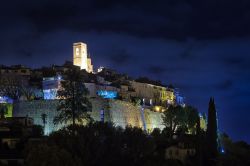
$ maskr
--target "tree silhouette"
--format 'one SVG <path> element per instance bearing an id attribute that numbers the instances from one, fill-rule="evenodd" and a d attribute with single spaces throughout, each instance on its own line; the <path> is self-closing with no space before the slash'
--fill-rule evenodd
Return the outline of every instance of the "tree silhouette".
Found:
<path id="1" fill-rule="evenodd" d="M 162 115 L 164 125 L 168 128 L 169 128 L 171 133 L 169 134 L 172 135 L 176 132 L 177 128 L 177 127 L 181 125 L 181 121 L 182 117 L 181 118 L 182 107 L 180 106 L 172 106 L 172 105 L 164 112 L 163 113 L 163 117 Z"/>
<path id="2" fill-rule="evenodd" d="M 47 114 L 43 113 L 42 115 L 41 113 L 41 118 L 43 123 L 44 133 L 45 135 L 45 126 L 47 122 Z"/>
<path id="3" fill-rule="evenodd" d="M 184 122 L 185 115 L 184 114 L 183 108 L 180 106 L 171 106 L 173 105 L 169 106 L 167 110 L 163 113 L 163 122 L 166 127 L 170 129 L 170 135 L 173 135 L 177 130 L 177 128 L 182 126 Z"/>
<path id="4" fill-rule="evenodd" d="M 197 109 L 191 106 L 187 106 L 184 108 L 186 115 L 186 125 L 190 132 L 193 134 L 196 132 L 197 122 L 198 121 L 200 121 L 199 113 L 198 113 Z"/>
<path id="5" fill-rule="evenodd" d="M 208 112 L 208 118 L 207 133 L 206 138 L 207 136 L 207 156 L 209 161 L 214 161 L 216 158 L 218 154 L 218 150 L 217 135 L 217 115 L 214 100 L 214 98 L 210 98 Z"/>
<path id="6" fill-rule="evenodd" d="M 4 119 L 6 114 L 8 113 L 8 109 L 6 104 L 0 104 L 0 118 L 3 119 Z"/>
<path id="7" fill-rule="evenodd" d="M 64 123 L 71 122 L 74 127 L 76 123 L 77 122 L 83 122 L 83 120 L 90 120 L 90 116 L 86 113 L 90 111 L 91 111 L 92 107 L 90 102 L 87 97 L 88 93 L 88 91 L 84 84 L 84 81 L 82 75 L 82 71 L 79 70 L 81 69 L 76 68 L 72 68 L 65 72 L 64 79 L 66 80 L 61 81 L 61 88 L 58 90 L 57 95 L 60 98 L 59 103 L 57 110 L 60 113 L 54 119 L 54 123 L 56 124 L 66 122 Z"/>
<path id="8" fill-rule="evenodd" d="M 19 76 L 14 74 L 3 74 L 5 75 L 0 75 L 0 95 L 3 96 L 7 96 L 15 100 L 19 99 L 21 96 L 21 89 L 20 91 L 21 86 L 25 84 L 23 79 Z"/>
<path id="9" fill-rule="evenodd" d="M 22 96 L 26 97 L 27 100 L 31 100 L 34 99 L 35 95 L 34 88 L 31 86 L 30 86 L 28 81 L 23 78 L 19 75 L 15 74 L 3 74 L 1 75 L 0 76 L 0 95 L 9 97 L 15 100 L 17 100 Z"/>
<path id="10" fill-rule="evenodd" d="M 66 166 L 71 165 L 78 166 L 82 165 L 79 158 L 73 158 L 71 154 L 65 150 L 56 146 L 49 146 L 46 144 L 39 144 L 37 145 L 29 146 L 26 148 L 28 152 L 27 152 L 25 161 L 25 165 L 30 166 L 35 166 L 33 165 L 40 166 L 48 165 L 59 166 Z"/>
<path id="11" fill-rule="evenodd" d="M 225 151 L 226 152 L 221 155 L 219 155 L 218 160 L 218 165 L 225 166 L 245 166 L 249 166 L 250 164 L 250 145 L 243 141 L 235 142 L 226 134 L 225 133 L 220 136 L 223 143 L 223 147 Z"/>
<path id="12" fill-rule="evenodd" d="M 21 87 L 20 85 L 20 91 L 21 95 L 22 95 L 29 101 L 33 100 L 35 97 L 35 95 L 34 88 L 30 87 L 31 86 L 26 86 L 22 85 Z"/>
<path id="13" fill-rule="evenodd" d="M 197 121 L 199 118 L 198 112 L 194 107 L 188 106 L 184 107 L 180 106 L 173 106 L 171 104 L 165 112 L 163 112 L 163 117 L 162 115 L 164 125 L 169 129 L 165 130 L 170 132 L 170 136 L 174 134 L 174 133 L 183 134 L 188 132 L 189 131 L 194 134 Z"/>

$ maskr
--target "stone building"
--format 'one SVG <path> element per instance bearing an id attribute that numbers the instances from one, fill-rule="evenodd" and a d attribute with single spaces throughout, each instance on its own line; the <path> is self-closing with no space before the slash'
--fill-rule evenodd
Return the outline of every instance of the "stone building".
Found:
<path id="1" fill-rule="evenodd" d="M 175 143 L 174 143 L 166 149 L 165 154 L 165 158 L 168 159 L 172 159 L 179 160 L 184 163 L 186 159 L 190 157 L 194 157 L 196 153 L 196 151 L 195 144 L 196 140 L 195 136 L 191 135 L 185 135 L 178 137 L 176 134 L 175 137 Z"/>
<path id="2" fill-rule="evenodd" d="M 132 89 L 133 87 L 134 91 L 131 95 L 145 100 L 145 102 L 151 105 L 163 105 L 165 106 L 167 104 L 174 104 L 174 91 L 163 86 L 159 86 L 146 83 L 136 82 L 137 81 L 132 81 L 130 82 Z"/>
<path id="3" fill-rule="evenodd" d="M 93 71 L 93 66 L 91 62 L 91 58 L 89 56 L 87 52 L 87 46 L 86 44 L 81 42 L 78 42 L 73 44 L 73 63 L 75 66 L 79 66 L 81 69 L 85 69 L 87 72 L 92 73 Z"/>

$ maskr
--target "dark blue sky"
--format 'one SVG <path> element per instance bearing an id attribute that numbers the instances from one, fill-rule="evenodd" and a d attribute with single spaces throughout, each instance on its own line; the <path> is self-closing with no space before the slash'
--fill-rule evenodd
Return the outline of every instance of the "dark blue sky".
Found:
<path id="1" fill-rule="evenodd" d="M 250 14 L 250 0 L 207 0 L 203 1 L 197 0 L 160 0 L 156 1 L 138 0 L 102 0 L 68 1 L 60 0 L 26 1 L 14 0 L 0 4 L 0 52 L 1 64 L 9 65 L 14 64 L 24 64 L 31 67 L 47 66 L 51 64 L 61 64 L 66 60 L 72 60 L 72 43 L 78 41 L 86 42 L 95 67 L 102 66 L 113 68 L 120 72 L 127 73 L 132 76 L 147 76 L 161 81 L 166 84 L 172 84 L 177 87 L 186 98 L 187 103 L 196 107 L 202 112 L 207 112 L 208 102 L 210 95 L 215 97 L 219 120 L 220 130 L 229 134 L 233 139 L 250 141 L 250 115 L 249 111 L 250 103 Z"/>

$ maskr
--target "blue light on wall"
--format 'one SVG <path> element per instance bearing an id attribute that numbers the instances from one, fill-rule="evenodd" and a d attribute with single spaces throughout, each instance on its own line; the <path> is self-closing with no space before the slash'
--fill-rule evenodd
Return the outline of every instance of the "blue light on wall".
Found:
<path id="1" fill-rule="evenodd" d="M 100 90 L 98 92 L 97 90 L 97 95 L 102 97 L 103 98 L 108 99 L 112 99 L 117 98 L 117 93 L 118 92 L 114 91 Z"/>
<path id="2" fill-rule="evenodd" d="M 44 95 L 44 99 L 47 100 L 52 100 L 57 98 L 57 90 L 55 89 L 46 89 L 48 90 L 43 90 Z"/>
<path id="3" fill-rule="evenodd" d="M 0 103 L 8 103 L 12 104 L 13 102 L 14 101 L 10 98 L 6 96 L 0 96 Z"/>
<path id="4" fill-rule="evenodd" d="M 222 147 L 221 152 L 221 153 L 225 153 L 225 151 Z"/>
<path id="5" fill-rule="evenodd" d="M 225 153 L 225 149 L 223 147 L 219 147 L 219 151 L 222 155 L 223 154 Z"/>
<path id="6" fill-rule="evenodd" d="M 58 75 L 54 77 L 47 77 L 43 78 L 43 95 L 45 100 L 50 100 L 57 99 L 57 91 L 60 87 L 60 81 L 62 81 L 62 76 L 60 75 Z"/>

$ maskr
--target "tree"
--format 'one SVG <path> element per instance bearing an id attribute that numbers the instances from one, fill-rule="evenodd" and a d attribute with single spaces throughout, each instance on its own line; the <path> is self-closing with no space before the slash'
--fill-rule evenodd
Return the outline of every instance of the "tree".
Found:
<path id="1" fill-rule="evenodd" d="M 241 141 L 237 142 L 233 142 L 228 135 L 224 133 L 220 137 L 223 145 L 224 151 L 225 152 L 220 155 L 219 154 L 217 165 L 222 166 L 249 166 L 250 164 L 250 145 L 249 145 L 245 142 Z"/>
<path id="2" fill-rule="evenodd" d="M 43 77 L 52 77 L 56 76 L 56 72 L 53 68 L 49 67 L 43 67 L 42 69 L 42 73 Z"/>
<path id="3" fill-rule="evenodd" d="M 197 121 L 199 118 L 198 111 L 194 108 L 190 106 L 183 107 L 181 106 L 172 106 L 171 104 L 165 112 L 163 112 L 163 122 L 170 133 L 170 136 L 176 133 L 182 134 L 187 132 L 189 131 L 193 134 L 195 133 L 195 129 Z"/>
<path id="4" fill-rule="evenodd" d="M 214 100 L 214 98 L 210 98 L 208 112 L 208 120 L 206 140 L 207 140 L 207 159 L 211 161 L 211 160 L 215 160 L 218 154 L 218 148 L 217 137 L 218 139 L 217 132 L 217 115 Z"/>
<path id="5" fill-rule="evenodd" d="M 161 130 L 157 128 L 155 128 L 150 135 L 151 135 L 152 139 L 154 143 L 154 152 L 155 156 L 158 160 L 159 161 L 164 161 L 165 159 L 165 155 L 166 149 L 170 144 L 169 139 L 165 139 L 170 137 L 170 135 L 168 133 L 167 128 L 164 128 L 161 133 Z M 156 165 L 154 164 L 153 164 L 151 165 Z"/>
<path id="6" fill-rule="evenodd" d="M 40 125 L 33 125 L 32 128 L 32 136 L 35 137 L 39 137 L 43 136 L 43 127 Z"/>
<path id="7" fill-rule="evenodd" d="M 20 91 L 21 95 L 22 95 L 29 101 L 34 99 L 35 97 L 35 95 L 34 88 L 33 88 L 29 86 L 20 86 Z"/>
<path id="8" fill-rule="evenodd" d="M 0 76 L 0 95 L 3 96 L 7 96 L 15 100 L 17 100 L 22 96 L 24 96 L 27 100 L 31 100 L 35 98 L 34 88 L 33 88 L 29 85 L 28 80 L 23 78 L 19 75 L 13 74 L 3 74 L 1 75 Z"/>
<path id="9" fill-rule="evenodd" d="M 169 106 L 167 110 L 164 112 L 163 113 L 163 117 L 162 115 L 164 125 L 168 128 L 169 128 L 170 132 L 170 135 L 173 135 L 177 130 L 177 128 L 183 126 L 183 125 L 185 122 L 185 116 L 183 107 L 179 106 L 171 106 L 173 105 Z"/>
<path id="10" fill-rule="evenodd" d="M 3 96 L 7 96 L 15 100 L 20 98 L 21 94 L 20 87 L 25 84 L 23 79 L 21 77 L 14 74 L 3 74 L 1 75 L 0 76 L 0 95 Z"/>
<path id="11" fill-rule="evenodd" d="M 192 134 L 194 134 L 196 129 L 197 123 L 197 121 L 201 121 L 200 120 L 199 114 L 196 108 L 190 106 L 186 106 L 184 109 L 187 117 L 185 118 L 187 118 L 186 121 L 186 125 L 189 130 Z"/>
<path id="12" fill-rule="evenodd" d="M 6 104 L 0 104 L 0 119 L 4 119 L 6 114 L 8 113 L 8 108 Z"/>
<path id="13" fill-rule="evenodd" d="M 77 125 L 74 127 L 71 125 L 51 134 L 48 138 L 49 143 L 67 151 L 75 158 L 80 158 L 83 165 L 89 166 L 100 165 L 114 165 L 118 163 L 120 159 L 120 150 L 121 146 L 120 142 L 121 138 L 121 130 L 115 128 L 112 124 L 104 122 L 105 123 L 99 122 L 92 122 L 85 125 Z M 71 131 L 75 130 L 76 132 Z"/>
<path id="14" fill-rule="evenodd" d="M 133 106 L 137 106 L 137 107 L 141 105 L 141 99 L 138 97 L 136 97 L 130 96 L 131 102 L 135 105 Z"/>
<path id="15" fill-rule="evenodd" d="M 200 166 L 204 165 L 203 162 L 204 157 L 204 153 L 206 149 L 205 147 L 204 149 L 205 145 L 205 133 L 201 128 L 200 119 L 201 118 L 197 119 L 196 126 L 196 141 L 195 145 L 196 153 L 195 160 L 196 158 L 195 163 L 197 164 L 194 164 Z"/>
<path id="16" fill-rule="evenodd" d="M 41 118 L 43 123 L 44 133 L 45 135 L 45 126 L 47 122 L 47 114 L 43 113 L 42 115 L 41 113 Z"/>
<path id="17" fill-rule="evenodd" d="M 71 165 L 78 166 L 82 165 L 79 159 L 77 158 L 73 158 L 71 154 L 65 150 L 60 148 L 56 146 L 49 146 L 46 144 L 40 144 L 38 145 L 29 145 L 26 150 L 26 152 L 25 165 L 30 166 L 35 166 L 33 165 L 40 166 L 44 166 L 46 165 L 51 166 L 49 165 L 58 166 L 66 166 Z"/>
<path id="18" fill-rule="evenodd" d="M 87 113 L 92 110 L 92 106 L 90 102 L 87 97 L 88 93 L 88 91 L 84 84 L 84 81 L 82 76 L 82 72 L 77 68 L 72 68 L 65 72 L 65 80 L 61 81 L 61 88 L 58 90 L 57 95 L 60 98 L 58 108 L 57 106 L 57 111 L 59 112 L 58 116 L 55 117 L 54 122 L 56 124 L 66 122 L 64 123 L 71 122 L 74 127 L 76 123 L 77 122 L 83 122 L 83 120 L 90 120 L 90 116 Z"/>
<path id="19" fill-rule="evenodd" d="M 127 126 L 121 136 L 122 141 L 122 145 L 123 145 L 121 153 L 123 157 L 125 157 L 126 161 L 125 159 L 124 163 L 127 163 L 123 165 L 144 165 L 144 161 L 153 154 L 154 150 L 154 145 L 152 139 L 150 139 L 148 138 L 146 133 L 140 128 Z"/>

